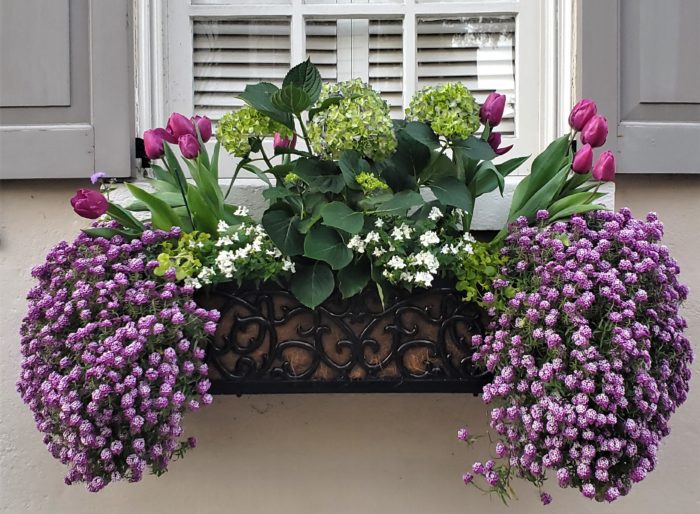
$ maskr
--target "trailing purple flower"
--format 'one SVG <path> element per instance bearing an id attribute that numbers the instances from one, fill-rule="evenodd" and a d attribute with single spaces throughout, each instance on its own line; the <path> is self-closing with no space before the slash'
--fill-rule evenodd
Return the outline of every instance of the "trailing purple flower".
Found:
<path id="1" fill-rule="evenodd" d="M 89 490 L 94 492 L 117 480 L 139 481 L 147 468 L 157 475 L 166 472 L 170 459 L 181 456 L 193 445 L 192 440 L 182 440 L 182 415 L 187 407 L 194 409 L 211 402 L 203 348 L 212 322 L 218 320 L 218 312 L 198 308 L 192 299 L 193 289 L 152 275 L 161 242 L 179 238 L 180 230 L 175 228 L 170 231 L 146 230 L 139 239 L 128 241 L 119 236 L 108 239 L 80 234 L 72 244 L 61 242 L 50 251 L 44 264 L 32 269 L 32 275 L 38 282 L 28 293 L 29 307 L 21 328 L 21 351 L 23 358 L 17 388 L 22 398 L 29 406 L 50 453 L 69 467 L 66 483 L 84 482 Z"/>
<path id="2" fill-rule="evenodd" d="M 508 498 L 508 482 L 517 475 L 541 487 L 548 473 L 556 476 L 560 487 L 576 487 L 585 497 L 610 502 L 628 493 L 633 483 L 641 481 L 655 468 L 660 441 L 670 432 L 669 417 L 687 398 L 693 352 L 684 333 L 686 322 L 679 314 L 680 305 L 687 297 L 688 289 L 678 281 L 679 266 L 662 243 L 663 226 L 654 213 L 643 220 L 634 219 L 627 208 L 618 213 L 599 211 L 547 226 L 530 227 L 523 217 L 513 224 L 502 251 L 507 263 L 501 270 L 502 280 L 493 283 L 500 287 L 506 309 L 490 309 L 494 320 L 486 337 L 474 336 L 474 362 L 493 372 L 494 380 L 484 388 L 483 400 L 498 405 L 492 410 L 490 425 L 497 434 L 498 455 L 504 462 L 488 470 L 478 462 L 471 471 L 483 476 L 492 491 Z M 543 492 L 541 500 L 547 505 L 551 498 Z"/>

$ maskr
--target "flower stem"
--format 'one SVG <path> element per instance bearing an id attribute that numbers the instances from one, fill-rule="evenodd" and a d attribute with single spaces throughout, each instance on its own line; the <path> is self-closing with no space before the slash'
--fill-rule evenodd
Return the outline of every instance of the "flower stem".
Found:
<path id="1" fill-rule="evenodd" d="M 264 149 L 265 148 L 261 146 L 260 150 L 264 160 L 268 167 L 269 168 L 271 169 L 273 166 Z"/>
<path id="2" fill-rule="evenodd" d="M 301 115 L 298 115 L 297 118 L 299 122 L 300 126 L 307 149 L 310 154 L 314 154 L 313 153 L 310 146 L 308 133 L 302 118 Z"/>

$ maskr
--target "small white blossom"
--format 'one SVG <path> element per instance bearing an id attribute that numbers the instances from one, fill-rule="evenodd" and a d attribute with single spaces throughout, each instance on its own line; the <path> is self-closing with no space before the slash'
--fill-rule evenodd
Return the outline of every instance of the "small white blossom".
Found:
<path id="1" fill-rule="evenodd" d="M 249 209 L 245 206 L 239 206 L 235 212 L 234 213 L 235 216 L 244 216 L 242 217 L 248 216 L 249 212 Z"/>
<path id="2" fill-rule="evenodd" d="M 388 261 L 387 266 L 392 268 L 395 269 L 404 269 L 406 266 L 406 264 L 402 258 L 398 256 L 394 256 Z"/>
<path id="3" fill-rule="evenodd" d="M 469 242 L 474 242 L 476 241 L 472 234 L 469 232 L 465 232 L 463 236 L 464 241 Z"/>
<path id="4" fill-rule="evenodd" d="M 366 248 L 366 243 L 359 235 L 355 235 L 348 241 L 347 246 L 350 250 L 355 250 L 359 253 L 364 253 Z"/>
<path id="5" fill-rule="evenodd" d="M 220 233 L 224 233 L 229 227 L 228 223 L 227 223 L 223 220 L 219 220 L 217 227 L 217 231 Z"/>
<path id="6" fill-rule="evenodd" d="M 372 231 L 367 234 L 365 238 L 364 243 L 367 244 L 374 242 L 379 242 L 380 238 L 378 233 L 374 231 Z"/>
<path id="7" fill-rule="evenodd" d="M 431 273 L 435 273 L 439 267 L 439 262 L 433 254 L 429 252 L 424 251 L 416 254 L 413 258 L 415 264 L 426 267 Z"/>
<path id="8" fill-rule="evenodd" d="M 286 271 L 293 273 L 297 270 L 295 270 L 295 265 L 289 258 L 285 258 L 283 261 L 283 270 Z"/>
<path id="9" fill-rule="evenodd" d="M 381 257 L 382 255 L 386 253 L 386 250 L 380 247 L 375 247 L 374 251 L 373 252 L 373 256 L 377 257 Z"/>
<path id="10" fill-rule="evenodd" d="M 428 216 L 430 220 L 435 222 L 439 220 L 439 219 L 443 217 L 443 214 L 441 210 L 437 207 L 432 207 L 432 208 Z"/>
<path id="11" fill-rule="evenodd" d="M 419 285 L 425 287 L 430 287 L 434 278 L 433 275 L 427 272 L 417 272 L 414 278 L 414 282 Z"/>
<path id="12" fill-rule="evenodd" d="M 433 231 L 428 231 L 423 234 L 419 238 L 421 245 L 426 247 L 434 244 L 438 244 L 440 241 L 438 235 Z"/>
<path id="13" fill-rule="evenodd" d="M 384 225 L 384 221 L 380 218 L 376 220 L 374 225 L 375 225 L 376 228 L 382 228 Z"/>

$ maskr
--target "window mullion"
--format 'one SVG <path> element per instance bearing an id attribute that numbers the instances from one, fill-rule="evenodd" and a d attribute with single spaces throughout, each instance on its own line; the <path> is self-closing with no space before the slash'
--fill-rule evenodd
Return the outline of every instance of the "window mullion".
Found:
<path id="1" fill-rule="evenodd" d="M 403 39 L 403 104 L 404 108 L 408 107 L 411 99 L 415 93 L 417 85 L 417 74 L 416 21 L 415 0 L 406 0 L 405 11 L 403 22 L 403 28 L 404 30 Z"/>
<path id="2" fill-rule="evenodd" d="M 290 59 L 293 66 L 305 60 L 306 56 L 305 39 L 305 20 L 301 10 L 303 0 L 292 0 L 292 9 L 290 42 Z"/>

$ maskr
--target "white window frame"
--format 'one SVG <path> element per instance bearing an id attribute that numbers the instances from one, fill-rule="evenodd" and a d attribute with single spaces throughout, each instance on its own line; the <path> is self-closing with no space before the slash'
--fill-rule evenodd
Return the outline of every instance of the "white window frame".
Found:
<path id="1" fill-rule="evenodd" d="M 164 125 L 170 112 L 192 113 L 193 108 L 192 17 L 234 17 L 243 18 L 288 17 L 291 21 L 291 65 L 305 60 L 305 20 L 314 18 L 373 19 L 404 17 L 404 107 L 408 104 L 416 89 L 416 18 L 422 16 L 436 17 L 481 14 L 516 14 L 516 138 L 513 154 L 528 154 L 541 150 L 547 142 L 566 130 L 566 117 L 573 100 L 573 52 L 576 46 L 573 42 L 575 3 L 570 0 L 474 0 L 420 3 L 416 0 L 406 0 L 402 3 L 356 3 L 308 4 L 301 0 L 291 0 L 289 5 L 264 5 L 266 0 L 261 0 L 252 5 L 248 2 L 193 3 L 189 0 L 135 0 L 137 62 L 137 130 L 141 133 L 147 128 Z M 504 138 L 504 144 L 512 144 L 512 138 Z M 537 120 L 533 131 L 532 119 Z"/>

